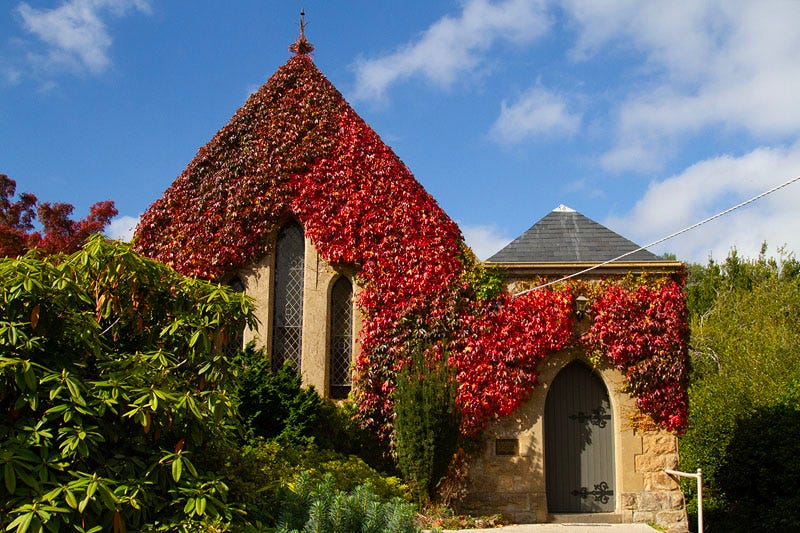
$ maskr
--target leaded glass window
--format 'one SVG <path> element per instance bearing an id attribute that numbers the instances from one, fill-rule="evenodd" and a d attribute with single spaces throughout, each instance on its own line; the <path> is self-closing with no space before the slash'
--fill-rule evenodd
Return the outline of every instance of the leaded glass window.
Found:
<path id="1" fill-rule="evenodd" d="M 353 290 L 351 282 L 343 276 L 334 284 L 331 295 L 330 336 L 330 397 L 336 399 L 346 398 L 350 391 L 351 385 L 351 378 L 353 307 Z"/>
<path id="2" fill-rule="evenodd" d="M 290 361 L 299 372 L 301 365 L 302 332 L 303 312 L 304 260 L 304 240 L 303 229 L 299 224 L 292 222 L 283 227 L 279 233 L 276 244 L 275 253 L 273 328 L 272 357 L 273 368 L 280 368 L 286 361 Z"/>

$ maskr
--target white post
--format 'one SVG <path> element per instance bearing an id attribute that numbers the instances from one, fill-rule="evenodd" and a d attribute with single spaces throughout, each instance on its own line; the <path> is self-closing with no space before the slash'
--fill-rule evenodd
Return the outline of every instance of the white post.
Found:
<path id="1" fill-rule="evenodd" d="M 702 471 L 699 467 L 697 470 L 697 483 L 698 505 L 698 533 L 702 533 L 704 525 L 703 520 L 702 488 Z"/>
<path id="2" fill-rule="evenodd" d="M 697 478 L 698 510 L 698 533 L 703 533 L 704 526 L 703 519 L 702 489 L 702 471 L 699 467 L 696 473 L 688 473 L 667 469 L 663 470 L 668 474 L 674 476 L 678 476 L 692 478 Z"/>

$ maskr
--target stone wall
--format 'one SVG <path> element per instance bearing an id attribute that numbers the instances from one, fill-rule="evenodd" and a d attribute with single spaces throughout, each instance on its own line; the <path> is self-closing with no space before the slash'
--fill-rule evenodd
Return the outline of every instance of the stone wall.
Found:
<path id="1" fill-rule="evenodd" d="M 688 531 L 688 525 L 684 499 L 678 481 L 666 473 L 664 469 L 678 469 L 678 441 L 676 436 L 662 431 L 646 431 L 641 434 L 642 444 L 642 453 L 635 455 L 635 471 L 642 476 L 644 483 L 643 491 L 622 493 L 622 508 L 630 514 L 633 522 L 653 523 L 670 531 L 680 532 Z"/>
<path id="2" fill-rule="evenodd" d="M 460 511 L 472 514 L 500 514 L 517 523 L 537 523 L 557 521 L 564 517 L 549 515 L 545 471 L 543 412 L 550 384 L 564 366 L 577 359 L 589 364 L 581 350 L 561 351 L 540 363 L 539 383 L 528 400 L 514 414 L 495 420 L 484 433 L 481 452 L 471 457 L 466 464 L 466 495 L 461 503 Z M 684 499 L 677 482 L 664 472 L 665 468 L 676 469 L 678 464 L 677 436 L 662 430 L 643 430 L 635 421 L 637 410 L 634 402 L 627 393 L 622 392 L 623 375 L 608 365 L 595 369 L 608 389 L 614 415 L 615 449 L 615 509 L 613 513 L 583 514 L 578 518 L 582 522 L 652 523 L 676 533 L 688 531 Z M 516 442 L 516 454 L 498 453 L 498 440 Z M 578 519 L 573 515 L 569 515 L 570 520 Z"/>

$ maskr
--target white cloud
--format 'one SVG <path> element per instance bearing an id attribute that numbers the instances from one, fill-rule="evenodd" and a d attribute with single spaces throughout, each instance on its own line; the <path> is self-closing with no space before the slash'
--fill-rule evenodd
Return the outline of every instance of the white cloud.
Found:
<path id="1" fill-rule="evenodd" d="M 549 91 L 537 84 L 521 95 L 519 99 L 510 103 L 502 102 L 500 115 L 492 127 L 490 133 L 491 137 L 504 144 L 513 144 L 531 137 L 558 135 L 565 135 L 569 136 L 575 133 L 581 125 L 581 114 L 569 111 L 564 97 Z"/>
<path id="2" fill-rule="evenodd" d="M 79 72 L 87 70 L 95 74 L 105 71 L 111 63 L 108 52 L 113 40 L 109 33 L 104 18 L 110 16 L 122 17 L 132 9 L 147 13 L 150 9 L 148 0 L 68 0 L 53 9 L 37 9 L 24 2 L 17 6 L 16 11 L 21 18 L 24 29 L 33 34 L 46 45 L 46 52 L 29 52 L 28 59 L 37 66 L 44 69 L 61 68 Z"/>
<path id="3" fill-rule="evenodd" d="M 406 44 L 393 52 L 378 58 L 358 60 L 355 65 L 356 77 L 355 98 L 363 100 L 378 100 L 384 98 L 389 86 L 401 80 L 414 76 L 420 76 L 440 87 L 450 87 L 460 75 L 473 71 L 480 65 L 485 55 L 496 41 L 504 40 L 519 44 L 527 43 L 546 33 L 551 23 L 546 13 L 544 3 L 537 0 L 505 0 L 497 3 L 486 0 L 469 0 L 463 4 L 462 12 L 456 17 L 446 16 L 436 22 L 423 32 L 417 41 Z"/>
<path id="4" fill-rule="evenodd" d="M 716 0 L 638 2 L 626 0 L 595 2 L 572 0 L 563 5 L 579 26 L 579 36 L 572 54 L 578 60 L 604 54 L 612 47 L 640 54 L 644 60 L 632 84 L 635 88 L 617 108 L 616 144 L 602 161 L 608 168 L 616 170 L 652 168 L 669 158 L 673 144 L 708 127 L 716 127 L 731 131 L 744 131 L 762 139 L 800 132 L 800 109 L 795 98 L 800 92 L 800 35 L 795 26 L 800 16 L 800 2 L 728 2 Z"/>
<path id="5" fill-rule="evenodd" d="M 111 239 L 122 240 L 120 241 L 128 242 L 132 239 L 137 225 L 138 225 L 140 218 L 125 215 L 116 218 L 111 221 L 105 232 Z"/>
<path id="6" fill-rule="evenodd" d="M 629 213 L 607 219 L 605 225 L 641 244 L 647 244 L 691 225 L 759 194 L 794 177 L 800 176 L 800 142 L 789 147 L 773 148 L 759 148 L 739 157 L 723 156 L 703 161 L 689 167 L 679 174 L 651 184 L 648 190 Z M 797 215 L 797 207 L 800 203 L 800 182 L 796 182 L 747 206 L 670 240 L 659 247 L 655 252 L 672 251 L 682 260 L 705 262 L 709 255 L 722 260 L 734 246 L 745 256 L 755 257 L 765 240 L 773 250 L 785 244 L 794 250 L 800 249 L 800 219 Z"/>
<path id="7" fill-rule="evenodd" d="M 513 239 L 501 234 L 497 227 L 492 226 L 478 225 L 473 226 L 461 226 L 462 231 L 466 243 L 480 260 L 484 260 L 493 255 L 512 241 Z"/>

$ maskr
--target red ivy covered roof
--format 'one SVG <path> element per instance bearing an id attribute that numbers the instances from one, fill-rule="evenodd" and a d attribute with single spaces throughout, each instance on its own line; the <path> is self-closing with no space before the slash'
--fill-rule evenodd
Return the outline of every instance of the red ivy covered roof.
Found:
<path id="1" fill-rule="evenodd" d="M 352 243 L 370 238 L 367 231 L 384 230 L 383 239 L 392 239 L 399 231 L 415 233 L 440 245 L 461 239 L 459 230 L 411 174 L 409 170 L 352 109 L 306 54 L 297 54 L 281 67 L 200 151 L 165 193 L 144 214 L 136 231 L 135 245 L 141 253 L 169 264 L 184 274 L 213 279 L 266 254 L 269 234 L 291 213 L 299 217 L 314 244 L 327 248 L 329 261 L 359 263 L 376 260 L 352 250 Z"/>

